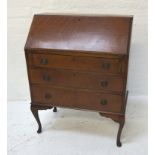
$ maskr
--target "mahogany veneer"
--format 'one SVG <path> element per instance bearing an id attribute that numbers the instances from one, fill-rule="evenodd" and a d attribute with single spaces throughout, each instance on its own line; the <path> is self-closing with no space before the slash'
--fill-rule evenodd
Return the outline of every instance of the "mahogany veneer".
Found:
<path id="1" fill-rule="evenodd" d="M 117 137 L 117 146 L 121 146 L 120 138 L 125 119 L 125 113 L 127 97 L 127 92 L 126 88 L 129 53 L 132 23 L 133 17 L 131 16 L 97 16 L 79 15 L 61 15 L 39 14 L 34 16 L 29 33 L 25 46 L 25 53 L 27 65 L 31 97 L 31 110 L 39 126 L 37 133 L 40 133 L 42 129 L 38 114 L 38 110 L 54 108 L 54 112 L 58 111 L 56 107 L 61 107 L 96 111 L 102 116 L 109 117 L 120 124 Z"/>

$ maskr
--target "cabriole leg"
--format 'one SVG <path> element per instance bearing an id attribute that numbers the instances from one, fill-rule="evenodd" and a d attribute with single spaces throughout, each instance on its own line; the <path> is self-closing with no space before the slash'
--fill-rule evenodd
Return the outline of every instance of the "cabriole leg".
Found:
<path id="1" fill-rule="evenodd" d="M 34 108 L 31 104 L 31 111 L 36 120 L 38 124 L 38 128 L 37 133 L 41 133 L 42 132 L 42 128 L 41 124 L 38 113 L 39 108 L 38 110 L 35 106 Z"/>
<path id="2" fill-rule="evenodd" d="M 53 112 L 57 112 L 57 107 L 54 107 L 53 110 Z"/>
<path id="3" fill-rule="evenodd" d="M 125 123 L 125 120 L 121 120 L 119 123 L 119 128 L 117 136 L 117 146 L 120 147 L 122 146 L 122 144 L 120 140 L 122 131 Z"/>

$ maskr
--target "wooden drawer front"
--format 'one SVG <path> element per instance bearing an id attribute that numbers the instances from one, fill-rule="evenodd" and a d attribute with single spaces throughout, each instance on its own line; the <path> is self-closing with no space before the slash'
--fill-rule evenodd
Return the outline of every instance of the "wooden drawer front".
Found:
<path id="1" fill-rule="evenodd" d="M 31 69 L 30 72 L 31 83 L 38 84 L 50 84 L 53 86 L 71 87 L 75 88 L 88 89 L 92 89 L 108 91 L 122 92 L 123 90 L 123 79 L 121 78 L 110 76 L 106 76 L 102 74 L 98 73 L 90 73 L 80 72 L 65 70 L 58 70 L 50 69 L 46 70 L 40 69 Z"/>
<path id="2" fill-rule="evenodd" d="M 50 105 L 64 107 L 76 108 L 92 110 L 99 111 L 116 112 L 116 113 L 121 111 L 122 99 L 122 97 L 118 95 L 104 94 L 100 92 L 90 91 L 84 91 L 72 89 L 57 88 L 41 86 L 34 86 L 33 84 L 32 88 L 33 100 L 32 104 L 33 103 L 45 105 Z"/>
<path id="3" fill-rule="evenodd" d="M 101 72 L 117 74 L 120 73 L 121 69 L 121 64 L 119 60 L 120 59 L 109 59 L 103 58 L 87 57 L 69 56 L 61 55 L 37 54 L 33 54 L 33 64 L 34 66 L 51 68 L 55 68 L 72 69 L 77 70 Z"/>

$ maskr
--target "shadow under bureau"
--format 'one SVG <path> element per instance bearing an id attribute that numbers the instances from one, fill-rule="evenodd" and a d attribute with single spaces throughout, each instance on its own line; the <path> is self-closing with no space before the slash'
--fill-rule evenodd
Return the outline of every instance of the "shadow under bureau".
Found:
<path id="1" fill-rule="evenodd" d="M 86 15 L 60 15 L 38 14 L 34 16 L 28 36 L 25 46 L 25 53 L 27 65 L 31 99 L 31 110 L 37 122 L 39 127 L 37 132 L 40 133 L 42 129 L 38 114 L 38 110 L 54 108 L 53 111 L 56 112 L 58 107 L 88 110 L 97 112 L 102 116 L 108 117 L 120 124 L 117 137 L 117 146 L 121 146 L 120 137 L 125 121 L 125 112 L 128 93 L 126 89 L 129 52 L 131 34 L 132 22 L 133 16 L 103 16 L 96 15 L 92 16 Z"/>

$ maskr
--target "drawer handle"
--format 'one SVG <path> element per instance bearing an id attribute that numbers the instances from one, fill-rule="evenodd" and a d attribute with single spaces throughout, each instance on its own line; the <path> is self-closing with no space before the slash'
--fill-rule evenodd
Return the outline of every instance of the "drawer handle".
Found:
<path id="1" fill-rule="evenodd" d="M 50 81 L 50 76 L 47 74 L 43 74 L 43 80 L 46 81 Z"/>
<path id="2" fill-rule="evenodd" d="M 104 68 L 102 69 L 108 70 L 110 67 L 110 63 L 103 63 L 102 67 Z"/>
<path id="3" fill-rule="evenodd" d="M 101 103 L 101 105 L 105 106 L 105 105 L 109 104 L 108 103 L 106 99 L 102 99 L 100 103 Z"/>
<path id="4" fill-rule="evenodd" d="M 107 87 L 108 85 L 108 81 L 101 81 L 101 86 L 103 87 Z"/>
<path id="5" fill-rule="evenodd" d="M 45 95 L 45 99 L 49 100 L 49 98 L 50 100 L 52 96 L 50 95 L 52 94 L 47 93 Z"/>
<path id="6" fill-rule="evenodd" d="M 40 62 L 43 66 L 44 65 L 48 64 L 48 59 L 46 58 L 41 58 Z"/>

